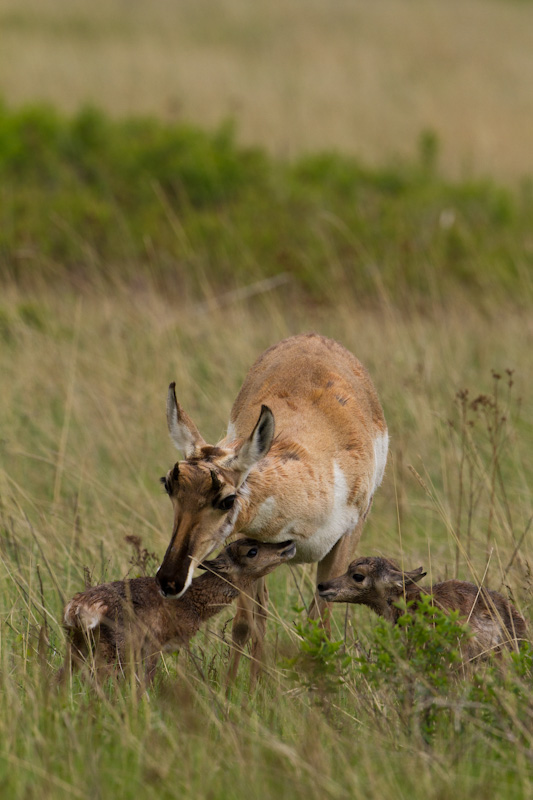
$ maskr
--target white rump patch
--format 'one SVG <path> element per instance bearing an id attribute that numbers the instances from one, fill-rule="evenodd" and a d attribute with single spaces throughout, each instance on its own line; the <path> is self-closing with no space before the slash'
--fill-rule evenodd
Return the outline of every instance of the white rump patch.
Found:
<path id="1" fill-rule="evenodd" d="M 82 628 L 88 630 L 98 627 L 107 614 L 108 607 L 105 603 L 101 601 L 91 604 L 86 604 L 82 601 L 78 600 L 73 600 L 65 607 L 64 618 L 64 623 L 67 627 L 76 628 Z"/>
<path id="2" fill-rule="evenodd" d="M 374 470 L 371 489 L 371 495 L 373 495 L 377 488 L 381 485 L 383 478 L 387 461 L 389 437 L 387 430 L 383 434 L 379 434 L 374 440 L 373 446 L 374 450 Z"/>

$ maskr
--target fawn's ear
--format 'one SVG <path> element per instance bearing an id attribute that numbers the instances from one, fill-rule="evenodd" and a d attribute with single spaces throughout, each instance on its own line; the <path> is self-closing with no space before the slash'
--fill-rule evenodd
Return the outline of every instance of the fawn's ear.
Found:
<path id="1" fill-rule="evenodd" d="M 209 560 L 205 560 L 197 565 L 199 569 L 218 574 L 226 574 L 231 572 L 232 568 L 231 561 L 224 552 L 214 559 Z"/>
<path id="2" fill-rule="evenodd" d="M 412 571 L 400 571 L 402 570 L 388 572 L 387 583 L 391 583 L 402 590 L 404 585 L 406 586 L 416 583 L 426 576 L 428 574 L 424 571 L 422 566 Z"/>

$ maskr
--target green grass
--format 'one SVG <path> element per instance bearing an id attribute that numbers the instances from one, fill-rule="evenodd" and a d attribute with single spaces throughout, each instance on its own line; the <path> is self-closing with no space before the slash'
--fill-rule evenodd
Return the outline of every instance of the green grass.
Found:
<path id="1" fill-rule="evenodd" d="M 230 124 L 211 134 L 186 125 L 167 125 L 150 118 L 113 120 L 90 108 L 68 119 L 47 107 L 30 107 L 15 111 L 0 107 L 0 253 L 3 275 L 27 287 L 42 279 L 79 286 L 144 281 L 191 300 L 203 299 L 210 291 L 225 292 L 266 279 L 290 280 L 297 294 L 322 302 L 334 302 L 338 291 L 354 296 L 359 302 L 390 294 L 398 301 L 444 296 L 459 287 L 477 297 L 497 291 L 501 297 L 527 303 L 531 297 L 532 252 L 530 238 L 533 192 L 526 182 L 521 191 L 505 189 L 489 181 L 450 182 L 438 174 L 438 139 L 431 133 L 421 136 L 418 159 L 381 168 L 367 169 L 352 158 L 333 153 L 305 156 L 290 162 L 272 158 L 264 150 L 239 147 Z"/>
<path id="2" fill-rule="evenodd" d="M 229 698 L 224 692 L 229 612 L 218 617 L 192 642 L 191 653 L 164 657 L 153 688 L 142 697 L 130 683 L 93 690 L 76 678 L 59 694 L 52 681 L 65 653 L 60 619 L 64 601 L 86 584 L 137 574 L 134 553 L 124 538 L 134 533 L 160 561 L 171 533 L 172 510 L 157 480 L 177 458 L 166 433 L 165 402 L 167 383 L 176 379 L 178 396 L 209 442 L 222 437 L 232 403 L 248 368 L 262 350 L 284 336 L 313 329 L 340 340 L 366 364 L 377 386 L 392 436 L 388 470 L 366 525 L 358 553 L 402 558 L 409 569 L 423 564 L 433 580 L 449 576 L 479 580 L 511 597 L 528 620 L 531 615 L 531 349 L 531 192 L 505 190 L 489 182 L 449 182 L 439 174 L 437 140 L 425 134 L 416 161 L 373 170 L 337 154 L 307 156 L 290 163 L 238 145 L 229 126 L 213 134 L 145 119 L 114 121 L 92 110 L 67 119 L 50 109 L 3 110 L 0 114 L 0 238 L 1 244 L 0 353 L 0 792 L 7 798 L 248 797 L 321 798 L 408 796 L 414 798 L 531 797 L 531 743 L 533 732 L 530 653 L 461 673 L 439 646 L 454 644 L 454 620 L 444 620 L 436 635 L 421 625 L 414 654 L 400 632 L 380 625 L 367 609 L 335 609 L 332 644 L 307 622 L 300 608 L 312 598 L 312 567 L 281 568 L 268 580 L 271 599 L 266 676 L 253 696 L 248 696 L 246 663 Z"/>
<path id="3" fill-rule="evenodd" d="M 368 365 L 381 395 L 392 437 L 390 466 L 365 529 L 359 552 L 403 557 L 407 566 L 426 565 L 433 579 L 458 572 L 464 578 L 486 576 L 486 584 L 510 594 L 527 618 L 530 613 L 531 418 L 526 367 L 532 342 L 528 311 L 501 303 L 489 314 L 466 302 L 444 309 L 432 301 L 423 312 L 399 310 L 389 301 L 367 311 L 339 293 L 336 307 L 295 306 L 290 296 L 266 294 L 208 313 L 163 295 L 153 286 L 72 292 L 65 286 L 32 292 L 11 283 L 2 297 L 0 496 L 0 691 L 0 783 L 4 797 L 176 797 L 242 798 L 253 790 L 261 797 L 312 798 L 358 796 L 466 797 L 494 793 L 520 798 L 530 795 L 532 714 L 527 663 L 524 678 L 511 665 L 501 677 L 482 666 L 476 678 L 449 675 L 428 693 L 423 657 L 413 666 L 398 652 L 398 670 L 410 678 L 416 702 L 407 705 L 386 676 L 370 682 L 354 661 L 345 668 L 342 681 L 316 694 L 324 659 L 295 673 L 291 662 L 304 652 L 294 624 L 305 622 L 300 607 L 312 597 L 312 568 L 281 569 L 270 578 L 272 616 L 268 627 L 268 673 L 255 695 L 248 697 L 246 664 L 229 700 L 223 691 L 229 648 L 219 640 L 230 613 L 215 619 L 192 643 L 192 655 L 166 656 L 152 690 L 140 699 L 131 685 L 107 686 L 100 695 L 76 680 L 59 696 L 51 686 L 65 649 L 59 622 L 63 600 L 84 587 L 84 567 L 96 582 L 135 573 L 125 536 L 134 532 L 160 560 L 170 535 L 171 508 L 157 481 L 177 457 L 167 438 L 164 407 L 167 382 L 176 378 L 180 399 L 211 442 L 221 436 L 234 396 L 249 364 L 268 343 L 309 326 L 339 338 Z M 346 645 L 353 660 L 380 647 L 378 620 L 364 609 L 350 609 Z M 333 640 L 344 639 L 344 608 L 334 618 Z M 496 395 L 499 411 L 495 446 L 490 425 Z M 428 731 L 424 709 L 430 699 L 437 718 Z M 343 658 L 329 662 L 334 676 Z M 511 389 L 505 367 L 515 370 Z M 468 386 L 468 400 L 454 395 Z M 471 405 L 480 393 L 489 399 Z"/>

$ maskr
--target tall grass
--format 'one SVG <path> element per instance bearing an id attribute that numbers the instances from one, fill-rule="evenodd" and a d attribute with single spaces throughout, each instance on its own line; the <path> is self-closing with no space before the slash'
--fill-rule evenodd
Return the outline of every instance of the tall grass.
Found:
<path id="1" fill-rule="evenodd" d="M 75 678 L 62 694 L 53 689 L 53 675 L 65 650 L 59 621 L 64 598 L 84 587 L 87 571 L 94 582 L 136 574 L 134 553 L 124 538 L 133 533 L 161 558 L 170 535 L 171 509 L 157 482 L 177 456 L 167 439 L 164 406 L 167 382 L 175 378 L 180 399 L 210 442 L 222 436 L 231 404 L 248 366 L 265 346 L 282 337 L 311 327 L 339 339 L 368 365 L 382 398 L 392 437 L 389 469 L 365 529 L 359 552 L 391 554 L 413 567 L 423 562 L 434 579 L 458 573 L 461 578 L 481 578 L 510 596 L 527 618 L 530 612 L 531 420 L 527 368 L 533 333 L 530 315 L 516 306 L 493 305 L 490 314 L 466 300 L 446 309 L 430 299 L 423 310 L 396 308 L 387 294 L 370 310 L 348 298 L 328 307 L 296 304 L 289 285 L 220 307 L 211 296 L 210 310 L 178 302 L 148 284 L 80 292 L 6 285 L 1 301 L 0 486 L 1 564 L 0 625 L 0 775 L 3 797 L 177 797 L 325 797 L 408 795 L 415 797 L 530 796 L 532 715 L 527 687 L 530 677 L 527 657 L 500 670 L 487 665 L 464 677 L 448 675 L 446 686 L 426 687 L 424 674 L 398 652 L 397 672 L 414 681 L 413 706 L 407 707 L 386 675 L 371 682 L 353 661 L 321 695 L 312 674 L 289 666 L 302 650 L 302 604 L 312 596 L 312 568 L 279 569 L 269 580 L 272 600 L 266 676 L 255 696 L 247 696 L 245 666 L 230 697 L 223 692 L 228 653 L 225 624 L 231 613 L 214 619 L 186 653 L 165 657 L 152 690 L 140 697 L 135 685 L 106 686 L 99 694 Z M 334 617 L 333 639 L 346 641 L 347 655 L 373 659 L 379 644 L 375 620 L 361 608 Z M 310 639 L 314 670 L 330 669 Z M 424 708 L 436 709 L 436 723 L 428 726 Z"/>
<path id="2" fill-rule="evenodd" d="M 263 349 L 282 337 L 311 328 L 339 339 L 368 366 L 381 396 L 392 437 L 389 464 L 358 552 L 390 555 L 411 568 L 424 563 L 432 580 L 451 576 L 483 582 L 509 596 L 528 620 L 532 602 L 531 319 L 531 186 L 521 177 L 531 171 L 531 4 L 480 0 L 344 3 L 226 1 L 123 3 L 116 0 L 0 0 L 0 91 L 6 98 L 0 116 L 0 793 L 7 798 L 207 797 L 346 798 L 532 798 L 531 649 L 492 663 L 458 666 L 456 621 L 416 619 L 416 641 L 376 621 L 366 609 L 335 609 L 331 642 L 304 617 L 315 584 L 312 567 L 283 567 L 269 578 L 271 601 L 265 675 L 255 695 L 248 696 L 246 663 L 230 695 L 225 692 L 230 611 L 212 620 L 187 651 L 165 658 L 148 693 L 131 681 L 93 689 L 75 676 L 61 692 L 53 682 L 66 650 L 60 622 L 64 600 L 87 584 L 138 574 L 139 554 L 127 539 L 133 535 L 160 560 L 170 536 L 171 508 L 157 481 L 176 458 L 167 436 L 164 407 L 167 384 L 176 379 L 179 398 L 210 442 L 224 434 L 230 407 L 248 367 Z M 512 191 L 488 180 L 450 180 L 449 176 L 482 171 L 516 183 Z M 341 146 L 350 156 L 315 151 Z M 55 108 L 23 104 L 45 99 Z"/>

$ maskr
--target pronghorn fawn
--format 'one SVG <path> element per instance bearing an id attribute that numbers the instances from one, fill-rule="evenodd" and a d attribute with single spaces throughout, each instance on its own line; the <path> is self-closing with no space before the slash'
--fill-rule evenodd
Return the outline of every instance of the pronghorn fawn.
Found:
<path id="1" fill-rule="evenodd" d="M 242 592 L 249 592 L 254 582 L 294 556 L 296 546 L 291 542 L 268 544 L 245 538 L 231 543 L 217 558 L 199 565 L 207 572 L 193 580 L 185 597 L 165 602 L 155 578 L 143 577 L 96 586 L 74 596 L 65 608 L 63 620 L 67 633 L 67 654 L 61 677 L 65 677 L 73 667 L 87 667 L 98 680 L 111 674 L 120 674 L 142 662 L 145 682 L 151 683 L 161 651 L 171 652 L 184 645 L 195 635 L 202 623 L 228 605 Z"/>
<path id="2" fill-rule="evenodd" d="M 420 567 L 413 571 L 403 571 L 390 559 L 378 557 L 358 558 L 351 563 L 346 573 L 334 579 L 319 584 L 318 590 L 322 598 L 328 601 L 361 604 L 368 606 L 378 614 L 395 623 L 404 611 L 394 605 L 404 597 L 414 611 L 422 595 L 431 595 L 434 605 L 444 611 L 458 610 L 463 620 L 468 623 L 472 636 L 462 648 L 465 659 L 469 660 L 500 651 L 503 646 L 516 649 L 520 640 L 525 639 L 527 633 L 525 620 L 508 600 L 499 593 L 464 581 L 448 580 L 423 588 L 416 584 L 427 574 Z"/>
<path id="3" fill-rule="evenodd" d="M 339 343 L 315 334 L 293 336 L 267 349 L 251 367 L 232 408 L 226 436 L 214 446 L 206 444 L 194 423 L 177 401 L 174 384 L 170 384 L 167 403 L 167 420 L 171 439 L 184 456 L 162 479 L 175 509 L 172 537 L 156 578 L 166 597 L 182 597 L 190 587 L 195 566 L 234 533 L 250 536 L 269 543 L 291 539 L 296 547 L 295 563 L 317 563 L 317 579 L 319 583 L 345 570 L 351 560 L 375 492 L 383 478 L 388 452 L 388 433 L 378 395 L 364 366 Z M 256 679 L 264 632 L 268 597 L 263 580 L 255 588 L 255 601 L 241 597 L 232 632 L 236 651 L 229 677 L 235 674 L 240 653 L 253 632 L 251 684 Z M 315 595 L 310 612 L 315 616 L 321 614 L 327 606 Z"/>

